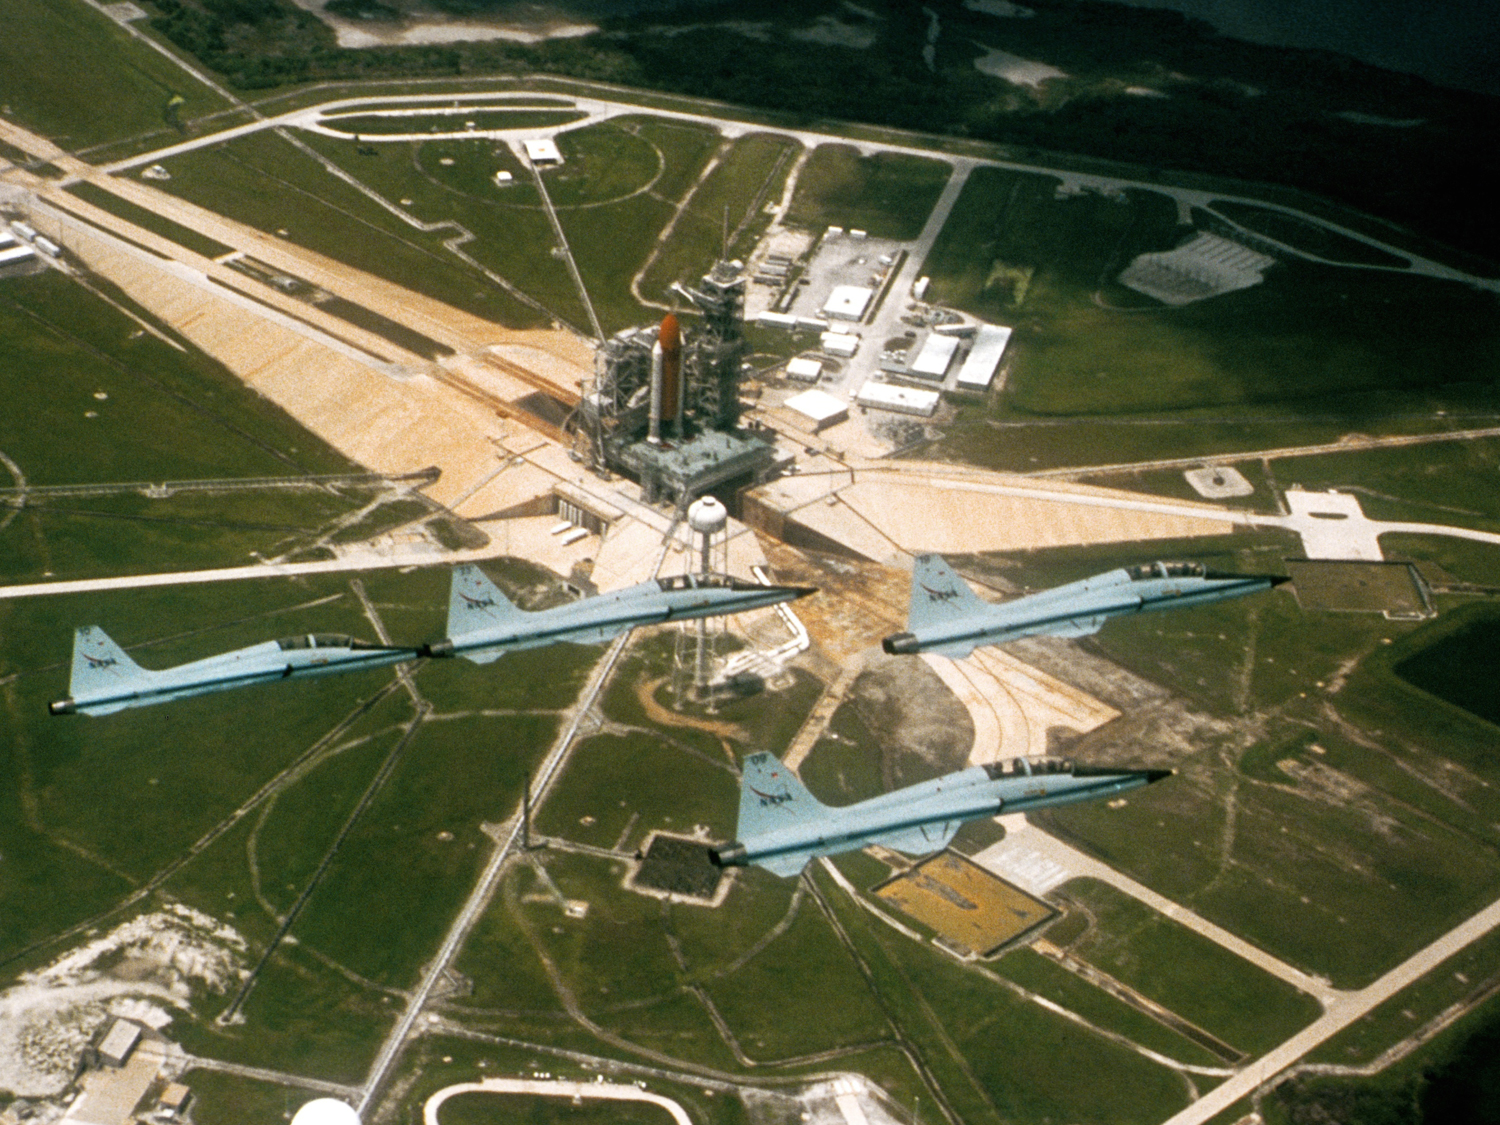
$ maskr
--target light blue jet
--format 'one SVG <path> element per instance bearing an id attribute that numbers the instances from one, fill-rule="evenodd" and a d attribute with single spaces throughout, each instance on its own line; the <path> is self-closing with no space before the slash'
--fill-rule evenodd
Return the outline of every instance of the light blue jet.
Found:
<path id="1" fill-rule="evenodd" d="M 736 841 L 710 851 L 710 859 L 719 866 L 758 865 L 782 876 L 798 875 L 810 860 L 876 844 L 909 854 L 924 855 L 946 847 L 964 821 L 1113 796 L 1171 776 L 1172 770 L 1133 770 L 1080 766 L 1068 761 L 1016 759 L 1013 763 L 976 766 L 847 806 L 830 808 L 814 799 L 794 773 L 770 753 L 757 753 L 744 759 Z"/>
<path id="2" fill-rule="evenodd" d="M 422 656 L 419 649 L 376 645 L 333 634 L 307 634 L 263 643 L 159 671 L 145 670 L 96 625 L 76 629 L 68 698 L 50 703 L 49 710 L 54 715 L 75 714 L 100 715 L 248 685 L 347 672 L 415 660 Z"/>
<path id="3" fill-rule="evenodd" d="M 915 560 L 907 631 L 884 638 L 883 651 L 893 655 L 929 652 L 955 658 L 967 657 L 980 645 L 996 645 L 1038 634 L 1075 637 L 1097 633 L 1108 618 L 1154 610 L 1183 608 L 1269 589 L 1288 580 L 1282 577 L 1218 574 L 1195 562 L 1158 562 L 1112 571 L 1004 603 L 992 604 L 979 598 L 939 555 L 929 554 Z"/>
<path id="4" fill-rule="evenodd" d="M 796 599 L 814 592 L 811 588 L 767 586 L 722 576 L 670 576 L 545 610 L 530 612 L 515 607 L 477 566 L 465 565 L 453 569 L 446 639 L 423 649 L 430 656 L 461 656 L 477 663 L 489 663 L 508 653 L 563 642 L 586 644 L 607 641 L 636 626 L 738 613 Z"/>

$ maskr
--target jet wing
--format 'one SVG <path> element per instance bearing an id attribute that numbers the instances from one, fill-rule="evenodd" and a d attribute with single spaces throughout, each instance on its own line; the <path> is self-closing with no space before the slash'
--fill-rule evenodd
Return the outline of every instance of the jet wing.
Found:
<path id="1" fill-rule="evenodd" d="M 934 822 L 894 832 L 879 838 L 876 842 L 886 847 L 911 855 L 924 855 L 944 849 L 955 835 L 963 822 L 955 819 Z"/>
<path id="2" fill-rule="evenodd" d="M 1048 627 L 1044 631 L 1049 635 L 1064 637 L 1080 637 L 1098 633 L 1107 619 L 1105 615 L 1073 618 Z"/>
<path id="3" fill-rule="evenodd" d="M 783 854 L 768 858 L 754 860 L 755 865 L 760 866 L 779 876 L 786 877 L 797 877 L 810 861 L 816 857 L 816 852 L 810 850 L 801 852 Z"/>

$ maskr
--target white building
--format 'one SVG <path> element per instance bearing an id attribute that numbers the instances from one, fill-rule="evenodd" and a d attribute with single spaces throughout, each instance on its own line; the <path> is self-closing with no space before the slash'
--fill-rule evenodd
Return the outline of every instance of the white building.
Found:
<path id="1" fill-rule="evenodd" d="M 808 420 L 814 433 L 846 420 L 848 416 L 848 408 L 845 402 L 821 390 L 813 389 L 789 398 L 784 404 L 787 408 L 796 412 Z"/>
<path id="2" fill-rule="evenodd" d="M 533 165 L 554 164 L 562 164 L 563 158 L 554 140 L 545 138 L 524 140 L 523 144 L 527 158 Z"/>
<path id="3" fill-rule="evenodd" d="M 821 375 L 822 363 L 818 360 L 806 357 L 798 357 L 789 361 L 786 366 L 786 373 L 789 378 L 806 382 L 816 382 Z"/>
<path id="4" fill-rule="evenodd" d="M 791 330 L 797 326 L 797 319 L 794 315 L 769 311 L 763 311 L 756 317 L 756 323 L 761 326 L 768 327 L 773 327 Z"/>
<path id="5" fill-rule="evenodd" d="M 872 379 L 865 381 L 855 399 L 863 406 L 907 414 L 929 417 L 935 413 L 940 400 L 940 394 L 934 391 L 878 382 Z"/>
<path id="6" fill-rule="evenodd" d="M 971 390 L 983 390 L 988 388 L 993 379 L 1012 333 L 1011 327 L 992 325 L 981 325 L 979 329 L 972 349 L 959 370 L 956 384 L 961 388 Z"/>
<path id="7" fill-rule="evenodd" d="M 957 337 L 931 333 L 925 341 L 916 359 L 910 366 L 910 373 L 919 377 L 940 380 L 945 376 L 956 352 L 960 341 Z"/>
<path id="8" fill-rule="evenodd" d="M 863 318 L 875 291 L 871 288 L 847 285 L 841 285 L 835 287 L 822 308 L 823 315 L 831 319 L 857 321 Z"/>
<path id="9" fill-rule="evenodd" d="M 828 331 L 823 333 L 820 338 L 822 350 L 831 355 L 844 358 L 853 357 L 858 350 L 862 338 L 855 334 Z"/>

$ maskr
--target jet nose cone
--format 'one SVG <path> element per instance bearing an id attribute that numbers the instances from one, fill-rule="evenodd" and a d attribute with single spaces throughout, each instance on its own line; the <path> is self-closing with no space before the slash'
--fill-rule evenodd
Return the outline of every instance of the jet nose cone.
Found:
<path id="1" fill-rule="evenodd" d="M 1270 584 L 1273 588 L 1292 582 L 1291 576 L 1271 576 L 1270 580 Z"/>
<path id="2" fill-rule="evenodd" d="M 785 587 L 793 592 L 793 600 L 798 600 L 818 592 L 819 588 L 813 587 Z"/>
<path id="3" fill-rule="evenodd" d="M 1170 769 L 1158 769 L 1143 771 L 1148 785 L 1175 775 L 1176 770 Z"/>

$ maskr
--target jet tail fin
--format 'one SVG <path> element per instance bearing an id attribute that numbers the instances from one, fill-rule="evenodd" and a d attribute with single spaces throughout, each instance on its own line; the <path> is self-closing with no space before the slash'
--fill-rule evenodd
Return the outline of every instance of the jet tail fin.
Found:
<path id="1" fill-rule="evenodd" d="M 743 763 L 741 779 L 741 796 L 736 836 L 742 841 L 764 832 L 803 822 L 812 822 L 829 811 L 810 794 L 795 773 L 772 754 L 763 752 L 748 756 Z"/>
<path id="2" fill-rule="evenodd" d="M 474 633 L 488 630 L 510 618 L 525 613 L 513 605 L 485 574 L 476 565 L 469 564 L 456 567 L 452 572 L 447 629 L 447 639 L 456 641 Z"/>
<path id="3" fill-rule="evenodd" d="M 70 680 L 70 695 L 76 698 L 89 695 L 119 684 L 121 680 L 136 677 L 146 678 L 151 674 L 143 669 L 97 625 L 76 628 Z"/>
<path id="4" fill-rule="evenodd" d="M 917 556 L 914 564 L 908 623 L 910 631 L 972 617 L 989 609 L 989 604 L 978 597 L 961 577 L 938 554 Z"/>

